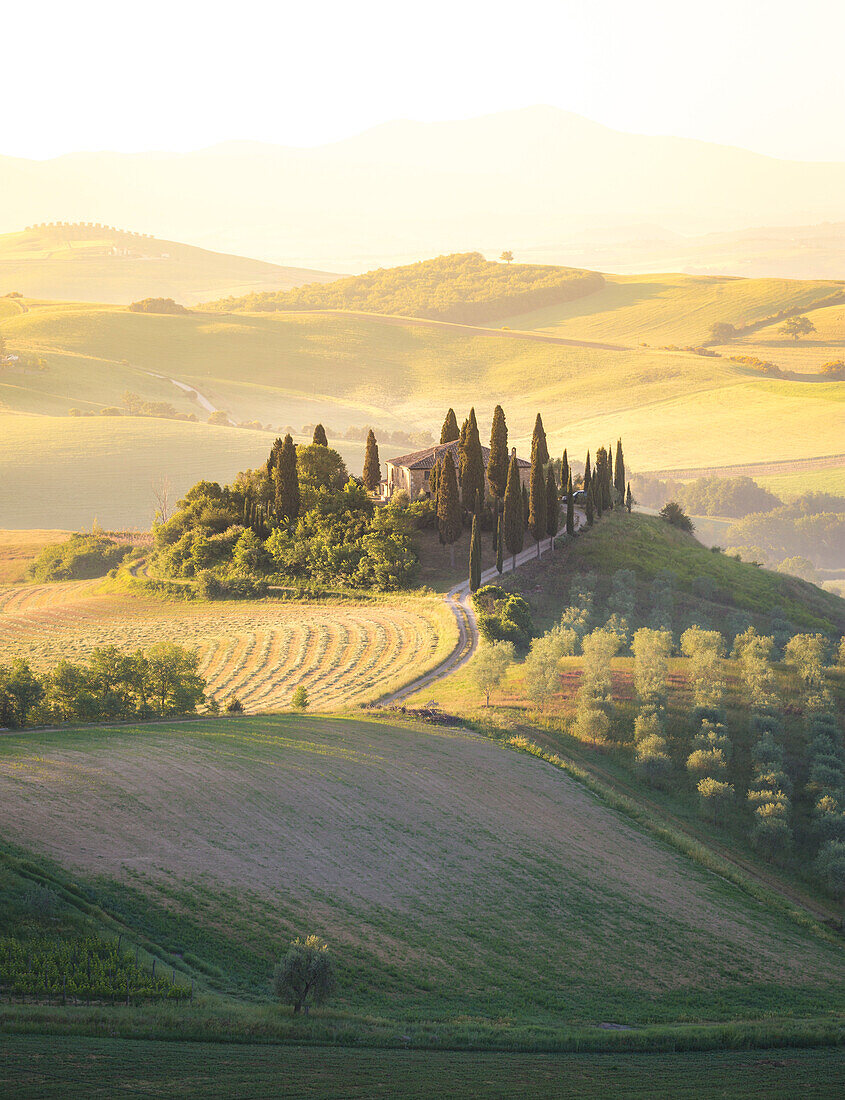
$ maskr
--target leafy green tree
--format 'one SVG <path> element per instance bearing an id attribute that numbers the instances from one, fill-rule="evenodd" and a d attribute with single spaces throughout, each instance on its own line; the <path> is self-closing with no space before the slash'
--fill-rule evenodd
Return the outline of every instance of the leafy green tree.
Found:
<path id="1" fill-rule="evenodd" d="M 523 549 L 525 528 L 522 490 L 515 448 L 511 455 L 504 501 L 504 508 L 502 524 L 504 531 L 504 542 L 513 559 L 513 569 L 516 565 L 515 557 Z"/>
<path id="2" fill-rule="evenodd" d="M 784 324 L 778 329 L 779 333 L 791 337 L 796 341 L 802 336 L 816 332 L 815 324 L 806 316 L 801 315 L 788 318 Z"/>
<path id="3" fill-rule="evenodd" d="M 240 537 L 234 547 L 232 554 L 232 566 L 236 572 L 247 574 L 261 574 L 267 570 L 269 563 L 268 555 L 261 540 L 257 537 L 252 529 L 247 529 Z"/>
<path id="4" fill-rule="evenodd" d="M 193 713 L 205 700 L 206 681 L 198 674 L 199 658 L 197 652 L 170 642 L 165 641 L 154 644 L 146 653 L 147 694 L 155 715 L 162 717 Z"/>
<path id="5" fill-rule="evenodd" d="M 327 945 L 316 936 L 310 935 L 304 941 L 299 938 L 292 942 L 287 952 L 274 971 L 274 990 L 280 1000 L 293 1005 L 293 1013 L 298 1014 L 307 1003 L 320 1004 L 326 1000 L 335 987 L 334 964 Z"/>
<path id="6" fill-rule="evenodd" d="M 546 489 L 542 463 L 539 459 L 540 449 L 536 445 L 532 450 L 532 461 L 530 473 L 529 512 L 528 524 L 537 546 L 537 552 L 538 558 L 540 553 L 540 544 L 546 533 Z"/>
<path id="7" fill-rule="evenodd" d="M 660 518 L 671 525 L 687 533 L 692 534 L 695 529 L 693 522 L 681 506 L 681 505 L 674 501 L 669 501 L 664 506 L 659 513 Z"/>
<path id="8" fill-rule="evenodd" d="M 451 454 L 447 451 L 444 455 L 438 494 L 437 508 L 438 528 L 442 543 L 449 546 L 451 564 L 454 569 L 454 544 L 462 533 L 462 518 L 455 469 Z"/>
<path id="9" fill-rule="evenodd" d="M 366 442 L 363 476 L 364 485 L 370 492 L 374 492 L 378 489 L 381 479 L 378 447 L 374 433 L 370 428 Z"/>
<path id="10" fill-rule="evenodd" d="M 328 443 L 327 435 L 325 429 L 322 424 L 318 423 L 315 427 L 313 435 L 312 444 L 327 447 Z"/>
<path id="11" fill-rule="evenodd" d="M 25 726 L 32 710 L 43 699 L 45 691 L 42 683 L 25 660 L 18 658 L 13 661 L 10 666 L 0 666 L 0 724 L 17 728 Z"/>
<path id="12" fill-rule="evenodd" d="M 737 330 L 733 324 L 719 321 L 712 323 L 709 334 L 709 342 L 713 343 L 722 344 L 730 342 L 737 335 Z"/>
<path id="13" fill-rule="evenodd" d="M 508 448 L 508 432 L 504 413 L 501 406 L 497 405 L 494 410 L 487 470 L 487 479 L 492 494 L 499 502 L 503 501 L 507 485 L 509 461 Z"/>
<path id="14" fill-rule="evenodd" d="M 302 491 L 322 489 L 341 490 L 349 479 L 347 467 L 339 452 L 325 445 L 312 443 L 311 445 L 296 447 L 299 481 Z"/>
<path id="15" fill-rule="evenodd" d="M 460 434 L 455 413 L 453 409 L 449 408 L 447 413 L 441 430 L 440 441 L 440 445 L 454 441 L 459 440 Z"/>
<path id="16" fill-rule="evenodd" d="M 296 710 L 305 711 L 309 705 L 309 697 L 306 689 L 303 685 L 299 685 L 294 691 L 291 700 L 291 704 Z"/>
<path id="17" fill-rule="evenodd" d="M 574 498 L 574 493 L 571 474 L 570 472 L 567 480 L 566 491 L 566 532 L 568 536 L 572 537 L 575 533 Z"/>
<path id="18" fill-rule="evenodd" d="M 659 710 L 665 709 L 667 699 L 668 661 L 672 648 L 672 636 L 666 631 L 641 628 L 634 633 L 632 644 L 632 650 L 634 658 L 634 683 L 637 694 L 643 706 Z"/>
<path id="19" fill-rule="evenodd" d="M 573 653 L 576 641 L 574 632 L 558 625 L 540 637 L 533 639 L 523 667 L 525 692 L 533 702 L 541 705 L 550 700 L 560 689 L 559 663 L 562 657 Z"/>
<path id="20" fill-rule="evenodd" d="M 515 658 L 515 650 L 512 642 L 503 640 L 492 642 L 484 641 L 475 654 L 471 668 L 472 677 L 476 685 L 485 695 L 485 705 L 489 707 L 490 692 L 498 687 Z"/>
<path id="21" fill-rule="evenodd" d="M 461 490 L 463 506 L 466 511 L 475 510 L 479 494 L 483 501 L 485 474 L 482 451 L 474 407 L 470 409 L 463 449 L 463 467 L 461 477 Z"/>
<path id="22" fill-rule="evenodd" d="M 548 468 L 546 482 L 546 533 L 553 540 L 558 531 L 560 522 L 560 504 L 557 485 L 553 468 L 550 463 Z"/>
<path id="23" fill-rule="evenodd" d="M 504 250 L 500 255 L 499 260 L 509 264 L 514 260 L 514 253 L 510 250 Z"/>
<path id="24" fill-rule="evenodd" d="M 726 806 L 730 804 L 734 796 L 734 787 L 728 783 L 710 776 L 706 776 L 698 781 L 697 788 L 703 813 L 710 817 L 711 821 L 715 824 Z"/>
<path id="25" fill-rule="evenodd" d="M 470 547 L 469 580 L 470 591 L 474 592 L 480 587 L 481 581 L 481 550 L 479 520 L 478 514 L 473 514 Z"/>

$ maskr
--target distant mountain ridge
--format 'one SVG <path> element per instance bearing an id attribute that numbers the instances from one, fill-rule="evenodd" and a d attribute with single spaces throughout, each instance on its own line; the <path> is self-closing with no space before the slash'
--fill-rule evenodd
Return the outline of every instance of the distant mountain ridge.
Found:
<path id="1" fill-rule="evenodd" d="M 794 225 L 845 221 L 845 164 L 791 162 L 691 139 L 626 134 L 551 107 L 534 107 L 455 122 L 392 122 L 334 144 L 308 149 L 235 142 L 185 154 L 89 153 L 40 162 L 0 157 L 3 229 L 55 217 L 139 225 L 165 236 L 211 248 L 270 259 L 293 257 L 300 266 L 355 272 L 450 252 L 515 250 L 518 259 L 537 260 L 544 249 L 549 262 L 581 264 L 581 259 L 566 248 L 573 235 L 594 227 L 601 233 L 643 223 L 684 235 L 733 232 L 755 225 Z"/>

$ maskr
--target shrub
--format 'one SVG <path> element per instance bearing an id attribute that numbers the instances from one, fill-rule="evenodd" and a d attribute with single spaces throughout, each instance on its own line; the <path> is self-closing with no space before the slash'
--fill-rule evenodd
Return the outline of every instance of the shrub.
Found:
<path id="1" fill-rule="evenodd" d="M 715 748 L 711 749 L 696 749 L 687 757 L 686 767 L 692 776 L 705 776 L 715 778 L 724 773 L 727 768 L 727 761 L 721 749 Z"/>
<path id="2" fill-rule="evenodd" d="M 228 702 L 225 709 L 228 714 L 240 714 L 244 713 L 244 708 L 242 703 L 237 696 L 232 696 Z"/>
<path id="3" fill-rule="evenodd" d="M 665 504 L 659 513 L 660 518 L 678 529 L 690 534 L 694 532 L 695 528 L 693 523 L 680 504 L 674 501 L 670 501 Z"/>
<path id="4" fill-rule="evenodd" d="M 151 297 L 131 303 L 128 308 L 131 312 L 165 314 L 185 314 L 189 312 L 185 307 L 177 303 L 171 298 L 157 298 Z"/>
<path id="5" fill-rule="evenodd" d="M 103 577 L 112 569 L 119 565 L 130 551 L 131 547 L 99 534 L 76 534 L 63 543 L 45 547 L 27 570 L 27 575 L 35 581 L 46 582 L 87 579 Z"/>
<path id="6" fill-rule="evenodd" d="M 294 708 L 300 711 L 305 711 L 309 705 L 309 699 L 307 691 L 303 685 L 299 685 L 294 691 L 291 699 L 291 703 Z"/>
<path id="7" fill-rule="evenodd" d="M 600 744 L 606 743 L 609 737 L 611 726 L 610 720 L 605 712 L 593 707 L 584 706 L 579 708 L 576 714 L 572 728 L 573 735 L 582 741 Z"/>
<path id="8" fill-rule="evenodd" d="M 705 777 L 700 780 L 697 786 L 701 811 L 710 816 L 712 821 L 716 822 L 721 812 L 732 800 L 734 796 L 734 787 L 730 784 L 711 777 Z"/>

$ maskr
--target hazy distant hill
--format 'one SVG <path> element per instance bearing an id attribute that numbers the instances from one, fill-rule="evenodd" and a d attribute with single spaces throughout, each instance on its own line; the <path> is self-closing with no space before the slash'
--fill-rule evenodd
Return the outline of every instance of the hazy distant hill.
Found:
<path id="1" fill-rule="evenodd" d="M 29 226 L 25 231 L 0 236 L 0 295 L 15 291 L 32 298 L 67 298 L 80 301 L 126 303 L 145 297 L 171 297 L 188 306 L 214 295 L 242 294 L 270 290 L 285 290 L 310 282 L 336 278 L 329 273 L 280 266 L 252 259 L 213 252 L 180 243 L 91 223 L 65 223 Z"/>
<path id="2" fill-rule="evenodd" d="M 386 124 L 344 141 L 310 150 L 249 143 L 230 143 L 187 154 L 80 153 L 42 162 L 0 157 L 3 229 L 55 218 L 138 226 L 165 236 L 229 252 L 298 262 L 304 266 L 351 272 L 415 260 L 427 255 L 476 249 L 494 256 L 507 247 L 527 261 L 542 258 L 523 249 L 562 247 L 576 231 L 652 224 L 674 233 L 728 232 L 754 225 L 782 225 L 845 220 L 845 164 L 790 162 L 696 140 L 625 134 L 552 107 L 535 107 L 462 121 L 425 123 L 403 121 Z M 579 258 L 557 253 L 547 260 L 580 265 Z"/>

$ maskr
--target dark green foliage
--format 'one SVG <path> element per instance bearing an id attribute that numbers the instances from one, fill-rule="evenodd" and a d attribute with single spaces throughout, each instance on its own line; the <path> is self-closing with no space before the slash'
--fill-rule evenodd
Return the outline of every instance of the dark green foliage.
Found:
<path id="1" fill-rule="evenodd" d="M 497 515 L 498 520 L 497 525 L 496 560 L 496 564 L 497 570 L 500 575 L 503 573 L 504 533 L 504 525 L 502 512 L 498 510 Z"/>
<path id="2" fill-rule="evenodd" d="M 506 490 L 504 500 L 504 507 L 502 523 L 504 530 L 504 543 L 513 557 L 523 549 L 525 527 L 523 497 L 515 449 L 510 460 Z"/>
<path id="3" fill-rule="evenodd" d="M 328 441 L 325 429 L 323 425 L 318 423 L 315 427 L 313 435 L 312 444 L 319 445 L 326 447 L 328 446 Z"/>
<path id="4" fill-rule="evenodd" d="M 88 662 L 81 665 L 62 660 L 50 673 L 40 676 L 34 673 L 26 661 L 17 660 L 10 666 L 0 666 L 0 725 L 20 728 L 34 723 L 162 717 L 193 713 L 204 701 L 205 681 L 197 674 L 198 658 L 196 652 L 168 642 L 161 642 L 145 651 L 124 652 L 111 645 L 94 649 Z"/>
<path id="5" fill-rule="evenodd" d="M 624 458 L 621 439 L 617 440 L 614 474 L 614 485 L 618 501 L 621 503 L 625 500 L 625 493 L 627 484 Z"/>
<path id="6" fill-rule="evenodd" d="M 429 478 L 429 492 L 432 500 L 436 501 L 438 497 L 439 483 L 442 471 L 442 466 L 441 459 L 438 455 L 436 459 Z"/>
<path id="7" fill-rule="evenodd" d="M 308 446 L 300 446 L 296 448 L 297 466 L 302 497 L 307 507 L 312 492 L 322 489 L 331 490 L 341 490 L 349 479 L 347 468 L 340 454 L 326 445 L 313 443 Z"/>
<path id="8" fill-rule="evenodd" d="M 727 534 L 726 542 L 728 546 L 752 546 L 759 549 L 769 563 L 776 564 L 789 557 L 804 556 L 817 568 L 839 568 L 842 560 L 842 548 L 845 543 L 845 498 L 821 493 L 809 493 L 782 506 L 769 510 L 764 514 L 751 514 L 733 524 Z"/>
<path id="9" fill-rule="evenodd" d="M 87 579 L 105 576 L 112 569 L 119 565 L 132 548 L 127 544 L 119 544 L 114 540 L 103 535 L 76 534 L 63 543 L 45 547 L 27 569 L 27 575 L 30 579 L 41 582 L 61 581 Z"/>
<path id="10" fill-rule="evenodd" d="M 574 509 L 574 493 L 571 474 L 570 472 L 567 479 L 566 494 L 566 534 L 571 537 L 575 534 Z"/>
<path id="11" fill-rule="evenodd" d="M 534 462 L 535 456 L 538 463 L 543 467 L 549 460 L 549 454 L 547 444 L 546 436 L 543 424 L 541 414 L 537 412 L 532 438 L 531 461 Z"/>
<path id="12" fill-rule="evenodd" d="M 661 510 L 659 514 L 664 521 L 684 532 L 692 534 L 695 528 L 693 522 L 677 502 L 669 501 Z"/>
<path id="13" fill-rule="evenodd" d="M 474 510 L 479 494 L 483 500 L 485 472 L 479 433 L 474 408 L 471 408 L 468 419 L 463 448 L 463 466 L 461 474 L 461 490 L 463 506 L 466 511 Z"/>
<path id="14" fill-rule="evenodd" d="M 451 454 L 447 451 L 444 455 L 437 502 L 438 527 L 442 542 L 447 545 L 452 545 L 459 538 L 462 531 L 462 519 L 458 491 L 456 474 Z"/>
<path id="15" fill-rule="evenodd" d="M 592 484 L 591 483 L 586 493 L 585 508 L 586 524 L 592 528 L 595 518 L 594 497 Z"/>
<path id="16" fill-rule="evenodd" d="M 509 593 L 498 585 L 485 585 L 477 590 L 473 598 L 473 603 L 477 613 L 479 629 L 485 639 L 491 642 L 502 640 L 510 641 L 523 650 L 528 648 L 534 633 L 530 608 L 523 597 Z"/>
<path id="17" fill-rule="evenodd" d="M 291 435 L 287 434 L 284 438 L 283 444 L 273 471 L 276 515 L 279 519 L 284 518 L 291 522 L 295 521 L 299 515 L 301 504 L 301 498 L 296 451 Z"/>
<path id="18" fill-rule="evenodd" d="M 213 304 L 222 311 L 241 309 L 264 311 L 315 309 L 339 309 L 412 316 L 463 323 L 478 323 L 575 299 L 596 291 L 605 284 L 599 273 L 548 265 L 500 264 L 486 261 L 480 253 L 458 253 L 401 267 L 377 270 L 323 284 L 310 284 L 288 291 L 254 293 L 241 298 L 229 298 Z"/>
<path id="19" fill-rule="evenodd" d="M 273 479 L 273 471 L 278 464 L 284 444 L 281 438 L 277 437 L 274 442 L 266 463 L 266 471 L 268 479 Z"/>
<path id="20" fill-rule="evenodd" d="M 561 491 L 565 494 L 568 490 L 567 488 L 570 483 L 570 466 L 569 466 L 567 450 L 565 448 L 564 450 L 561 463 L 561 474 L 560 481 Z"/>
<path id="21" fill-rule="evenodd" d="M 492 493 L 500 502 L 504 499 L 507 483 L 509 462 L 508 449 L 508 432 L 504 413 L 501 406 L 497 405 L 494 410 L 487 470 L 487 479 Z"/>
<path id="22" fill-rule="evenodd" d="M 546 535 L 546 487 L 542 464 L 540 460 L 541 448 L 535 439 L 535 444 L 532 449 L 533 453 L 530 475 L 529 512 L 528 524 L 533 537 L 539 548 L 539 543 Z"/>
<path id="23" fill-rule="evenodd" d="M 549 465 L 546 481 L 546 534 L 553 537 L 558 531 L 560 520 L 560 504 L 558 490 L 553 467 Z"/>
<path id="24" fill-rule="evenodd" d="M 588 451 L 586 456 L 585 467 L 583 477 L 583 490 L 587 493 L 590 487 L 592 479 L 590 452 Z"/>
<path id="25" fill-rule="evenodd" d="M 632 511 L 633 499 L 630 482 L 628 482 L 627 489 L 625 499 L 625 505 L 629 515 Z"/>
<path id="26" fill-rule="evenodd" d="M 523 485 L 522 488 L 523 512 L 523 525 L 525 530 L 527 530 L 529 526 L 530 508 L 530 501 L 529 490 L 527 486 Z"/>
<path id="27" fill-rule="evenodd" d="M 470 591 L 474 592 L 479 588 L 481 579 L 481 551 L 479 521 L 478 513 L 473 515 L 470 549 L 469 577 Z"/>
<path id="28" fill-rule="evenodd" d="M 453 409 L 449 408 L 447 413 L 441 430 L 440 441 L 440 445 L 450 442 L 459 440 L 460 434 L 455 413 Z"/>
<path id="29" fill-rule="evenodd" d="M 381 476 L 378 447 L 374 433 L 370 428 L 367 437 L 363 473 L 364 486 L 371 492 L 375 492 L 380 484 Z"/>
<path id="30" fill-rule="evenodd" d="M 294 1013 L 299 1013 L 308 1001 L 319 1004 L 325 1001 L 335 986 L 334 965 L 326 944 L 320 942 L 316 936 L 309 936 L 303 941 L 298 938 L 290 946 L 285 956 L 275 969 L 273 981 L 275 994 L 283 1001 L 292 1005 Z"/>

